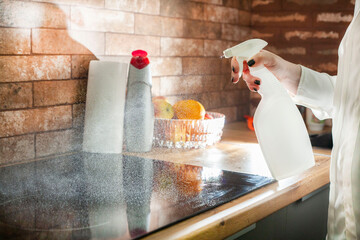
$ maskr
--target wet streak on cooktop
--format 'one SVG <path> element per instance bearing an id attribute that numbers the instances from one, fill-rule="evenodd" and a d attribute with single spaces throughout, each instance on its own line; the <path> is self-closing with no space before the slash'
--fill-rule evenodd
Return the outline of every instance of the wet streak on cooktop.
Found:
<path id="1" fill-rule="evenodd" d="M 274 181 L 266 177 L 226 171 L 216 169 L 154 160 L 122 155 L 84 154 L 75 155 L 8 167 L 0 168 L 0 239 L 93 239 L 131 239 L 140 237 L 200 213 L 230 201 Z"/>

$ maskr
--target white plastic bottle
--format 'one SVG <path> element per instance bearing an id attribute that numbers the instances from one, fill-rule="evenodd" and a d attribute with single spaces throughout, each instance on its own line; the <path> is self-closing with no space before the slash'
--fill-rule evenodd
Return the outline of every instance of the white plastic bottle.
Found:
<path id="1" fill-rule="evenodd" d="M 294 103 L 285 89 L 272 73 L 262 66 L 257 68 L 250 68 L 251 75 L 258 77 L 262 80 L 259 92 L 262 98 L 256 110 L 254 117 L 254 127 L 259 144 L 270 171 L 274 178 L 278 180 L 298 174 L 315 165 L 314 158 L 310 141 L 304 122 L 299 111 Z M 240 75 L 242 72 L 242 62 L 249 59 L 267 45 L 267 42 L 260 39 L 252 39 L 224 51 L 224 57 L 230 57 L 235 56 L 240 64 Z"/>
<path id="2" fill-rule="evenodd" d="M 126 150 L 129 152 L 147 152 L 151 150 L 152 146 L 154 123 L 154 111 L 152 101 L 152 96 L 151 91 L 152 83 L 150 67 L 150 63 L 146 52 L 142 50 L 138 50 L 131 53 L 133 56 L 130 63 L 127 87 L 127 92 L 125 104 L 125 122 L 124 126 L 125 134 L 125 140 Z"/>

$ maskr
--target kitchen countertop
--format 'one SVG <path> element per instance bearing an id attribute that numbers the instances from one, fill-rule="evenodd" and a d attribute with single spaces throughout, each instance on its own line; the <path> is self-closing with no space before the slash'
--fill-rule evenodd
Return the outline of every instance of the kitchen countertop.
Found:
<path id="1" fill-rule="evenodd" d="M 154 233 L 144 238 L 145 240 L 160 239 L 221 239 L 231 235 L 290 204 L 329 183 L 330 151 L 329 149 L 314 148 L 316 165 L 300 175 L 288 178 L 271 184 L 237 199 L 160 231 Z M 185 150 L 177 149 L 155 148 L 149 153 L 142 154 L 124 153 L 126 154 L 133 155 L 172 162 L 182 163 L 246 173 L 256 174 L 266 176 L 271 176 L 260 150 L 255 134 L 247 129 L 245 122 L 236 122 L 225 125 L 224 131 L 221 142 L 213 146 L 202 149 Z"/>

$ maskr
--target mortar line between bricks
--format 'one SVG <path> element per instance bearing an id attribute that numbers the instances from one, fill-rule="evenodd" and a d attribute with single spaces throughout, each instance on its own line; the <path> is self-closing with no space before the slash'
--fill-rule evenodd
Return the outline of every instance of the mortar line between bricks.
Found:
<path id="1" fill-rule="evenodd" d="M 52 105 L 40 106 L 36 106 L 32 108 L 25 108 L 9 109 L 0 109 L 0 113 L 5 112 L 20 111 L 33 110 L 49 108 L 61 107 L 64 106 L 62 107 L 68 106 L 72 106 L 72 104 L 77 104 L 86 103 L 84 102 L 74 102 L 76 103 L 60 104 Z"/>
<path id="2" fill-rule="evenodd" d="M 68 130 L 74 130 L 76 129 L 71 127 L 69 128 L 53 129 L 52 130 L 40 131 L 31 132 L 20 134 L 13 135 L 9 136 L 6 136 L 0 137 L 0 141 L 2 139 L 17 137 L 19 137 L 28 135 L 32 135 L 43 134 L 57 132 L 64 132 Z"/>
<path id="3" fill-rule="evenodd" d="M 46 82 L 52 82 L 67 81 L 71 81 L 76 80 L 81 81 L 79 80 L 85 81 L 88 79 L 86 78 L 71 78 L 69 79 L 53 79 L 45 80 L 47 79 L 41 80 L 30 80 L 20 81 L 4 82 L 0 82 L 0 84 L 10 84 L 25 83 L 29 83 Z"/>
<path id="4" fill-rule="evenodd" d="M 37 135 L 35 132 L 34 137 L 34 157 L 35 159 L 37 155 L 36 152 L 36 135 Z"/>

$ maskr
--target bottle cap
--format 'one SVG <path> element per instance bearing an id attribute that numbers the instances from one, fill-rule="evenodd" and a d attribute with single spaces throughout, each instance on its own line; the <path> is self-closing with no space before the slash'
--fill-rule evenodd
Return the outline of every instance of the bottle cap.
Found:
<path id="1" fill-rule="evenodd" d="M 147 57 L 147 52 L 143 50 L 136 50 L 132 52 L 132 56 L 133 56 L 130 63 L 135 67 L 139 69 L 145 68 L 150 62 L 148 58 Z"/>

